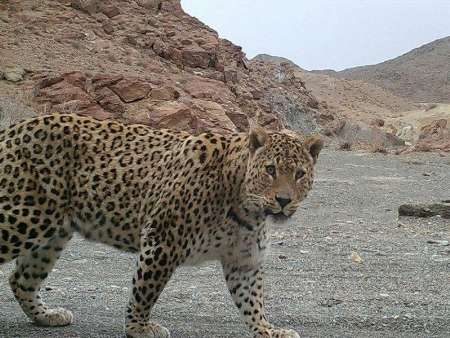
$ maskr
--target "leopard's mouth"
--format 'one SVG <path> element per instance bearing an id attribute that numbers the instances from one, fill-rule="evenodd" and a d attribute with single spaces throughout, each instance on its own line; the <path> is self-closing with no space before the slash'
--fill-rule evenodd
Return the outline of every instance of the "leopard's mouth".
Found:
<path id="1" fill-rule="evenodd" d="M 283 212 L 283 211 L 274 212 L 274 211 L 270 209 L 266 209 L 264 213 L 266 217 L 267 216 L 270 216 L 274 221 L 278 223 L 282 223 L 286 222 L 289 218 L 289 216 L 285 215 Z"/>

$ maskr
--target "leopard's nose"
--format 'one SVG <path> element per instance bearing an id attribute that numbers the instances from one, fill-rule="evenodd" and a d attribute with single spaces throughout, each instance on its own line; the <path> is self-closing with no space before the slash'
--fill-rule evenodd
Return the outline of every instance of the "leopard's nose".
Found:
<path id="1" fill-rule="evenodd" d="M 290 198 L 282 197 L 278 195 L 275 198 L 281 207 L 282 208 L 283 208 L 287 205 L 292 201 Z"/>

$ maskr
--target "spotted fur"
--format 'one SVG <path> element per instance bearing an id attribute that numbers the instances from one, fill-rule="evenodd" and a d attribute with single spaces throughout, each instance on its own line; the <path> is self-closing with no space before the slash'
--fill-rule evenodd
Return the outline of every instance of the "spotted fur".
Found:
<path id="1" fill-rule="evenodd" d="M 264 253 L 268 245 L 268 230 L 265 221 L 269 214 L 276 218 L 291 216 L 312 187 L 314 164 L 323 144 L 317 136 L 305 139 L 283 133 L 268 133 L 260 128 L 247 133 L 227 135 L 208 133 L 195 136 L 172 130 L 155 130 L 142 125 L 126 125 L 113 121 L 98 121 L 91 118 L 65 114 L 45 116 L 28 120 L 0 132 L 0 264 L 16 259 L 16 268 L 9 280 L 15 297 L 28 317 L 39 325 L 58 326 L 71 324 L 72 312 L 61 308 L 51 309 L 41 300 L 39 289 L 74 232 L 78 232 L 87 239 L 107 244 L 119 249 L 137 253 L 137 265 L 126 315 L 125 331 L 128 337 L 169 337 L 169 331 L 150 320 L 151 310 L 176 268 L 184 264 L 195 264 L 205 260 L 221 260 L 227 284 L 236 305 L 254 337 L 299 337 L 295 331 L 274 328 L 266 319 L 263 298 L 263 269 Z"/>

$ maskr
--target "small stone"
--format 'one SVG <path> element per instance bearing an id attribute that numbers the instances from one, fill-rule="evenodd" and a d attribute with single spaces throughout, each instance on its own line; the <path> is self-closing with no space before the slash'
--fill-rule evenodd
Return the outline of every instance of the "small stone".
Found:
<path id="1" fill-rule="evenodd" d="M 327 307 L 331 307 L 343 303 L 343 300 L 332 298 L 327 298 L 322 300 L 318 303 L 320 306 Z"/>
<path id="2" fill-rule="evenodd" d="M 110 35 L 111 34 L 114 32 L 114 28 L 110 22 L 105 22 L 102 26 L 103 29 L 105 33 Z"/>
<path id="3" fill-rule="evenodd" d="M 18 82 L 23 80 L 24 79 L 25 71 L 22 67 L 18 66 L 9 66 L 4 69 L 4 73 L 3 75 L 6 80 L 13 82 Z"/>
<path id="4" fill-rule="evenodd" d="M 435 244 L 441 246 L 447 246 L 449 245 L 449 241 L 445 240 L 438 240 L 430 239 L 432 240 L 428 240 L 427 243 L 431 244 Z"/>
<path id="5" fill-rule="evenodd" d="M 8 22 L 10 21 L 8 15 L 5 13 L 0 13 L 0 21 L 2 21 L 6 23 L 10 23 Z"/>
<path id="6" fill-rule="evenodd" d="M 102 5 L 101 8 L 102 13 L 105 14 L 108 18 L 112 18 L 120 14 L 120 11 L 118 7 L 110 5 Z"/>
<path id="7" fill-rule="evenodd" d="M 364 261 L 363 260 L 359 254 L 357 252 L 353 251 L 351 254 L 351 260 L 355 263 L 360 264 Z"/>

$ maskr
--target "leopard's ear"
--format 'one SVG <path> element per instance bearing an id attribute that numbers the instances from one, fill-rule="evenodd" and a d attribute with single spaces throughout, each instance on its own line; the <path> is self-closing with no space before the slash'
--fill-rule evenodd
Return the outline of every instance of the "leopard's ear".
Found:
<path id="1" fill-rule="evenodd" d="M 307 137 L 303 143 L 305 147 L 311 155 L 315 164 L 317 161 L 319 154 L 325 144 L 319 135 L 313 135 L 308 137 Z"/>
<path id="2" fill-rule="evenodd" d="M 268 133 L 263 129 L 265 128 L 258 127 L 254 127 L 250 129 L 249 134 L 249 145 L 250 155 L 254 155 L 257 151 L 262 149 L 266 143 L 268 138 Z"/>

